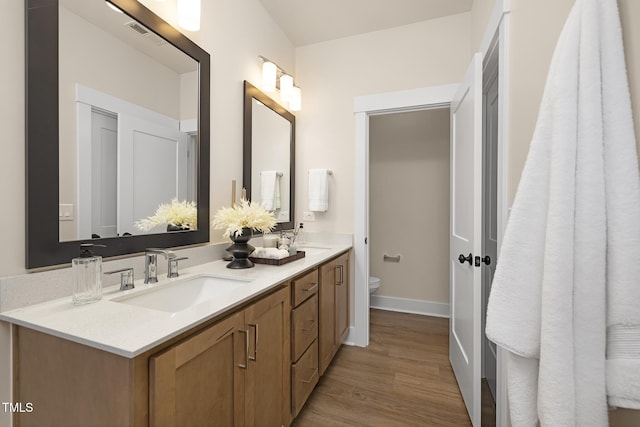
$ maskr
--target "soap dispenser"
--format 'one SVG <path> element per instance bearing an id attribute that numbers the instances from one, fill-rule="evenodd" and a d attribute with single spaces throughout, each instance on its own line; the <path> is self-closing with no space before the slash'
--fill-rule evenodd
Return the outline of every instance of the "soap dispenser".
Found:
<path id="1" fill-rule="evenodd" d="M 75 305 L 85 304 L 95 302 L 101 299 L 101 291 L 102 257 L 93 254 L 92 248 L 97 247 L 106 247 L 103 245 L 97 245 L 90 243 L 85 243 L 80 245 L 81 251 L 80 256 L 72 260 L 72 270 L 74 281 L 73 293 L 72 300 Z"/>

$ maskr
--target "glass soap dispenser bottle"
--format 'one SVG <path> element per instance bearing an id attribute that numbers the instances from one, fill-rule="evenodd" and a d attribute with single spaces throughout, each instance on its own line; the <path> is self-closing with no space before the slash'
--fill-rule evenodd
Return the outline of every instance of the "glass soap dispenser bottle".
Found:
<path id="1" fill-rule="evenodd" d="M 74 283 L 72 299 L 74 305 L 85 304 L 95 302 L 101 299 L 102 257 L 93 254 L 92 247 L 104 247 L 104 245 L 97 245 L 90 243 L 85 243 L 80 245 L 81 251 L 80 256 L 72 260 L 72 270 Z"/>

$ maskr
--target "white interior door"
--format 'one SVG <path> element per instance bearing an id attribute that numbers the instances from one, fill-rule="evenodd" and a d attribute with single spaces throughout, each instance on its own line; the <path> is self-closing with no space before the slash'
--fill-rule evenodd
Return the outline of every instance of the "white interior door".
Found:
<path id="1" fill-rule="evenodd" d="M 116 116 L 92 109 L 91 118 L 91 128 L 92 132 L 91 145 L 91 175 L 91 234 L 103 237 L 115 237 L 117 233 L 117 121 Z M 91 236 L 81 236 L 81 238 L 88 238 Z"/>
<path id="2" fill-rule="evenodd" d="M 450 361 L 470 417 L 474 426 L 480 426 L 481 388 L 481 269 L 475 266 L 475 257 L 481 255 L 482 169 L 482 54 L 476 53 L 455 96 L 451 105 L 451 175 L 450 268 Z"/>
<path id="3" fill-rule="evenodd" d="M 121 113 L 118 117 L 119 167 L 118 200 L 118 226 L 120 234 L 127 232 L 140 235 L 134 224 L 139 220 L 153 215 L 161 203 L 168 203 L 175 198 L 182 200 L 187 199 L 188 187 L 188 135 L 178 130 Z M 153 233 L 166 231 L 166 225 L 164 229 L 158 228 L 148 232 Z"/>

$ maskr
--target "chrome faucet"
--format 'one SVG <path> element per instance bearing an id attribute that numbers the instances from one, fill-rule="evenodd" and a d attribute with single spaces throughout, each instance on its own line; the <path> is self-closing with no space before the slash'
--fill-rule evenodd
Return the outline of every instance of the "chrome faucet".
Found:
<path id="1" fill-rule="evenodd" d="M 103 274 L 111 275 L 109 274 L 121 273 L 121 277 L 120 288 L 121 291 L 127 290 L 134 289 L 134 269 L 130 267 L 128 268 L 124 268 L 106 272 Z"/>
<path id="2" fill-rule="evenodd" d="M 163 249 L 155 248 L 146 248 L 145 251 L 145 274 L 144 283 L 155 283 L 158 281 L 157 274 L 157 255 L 163 255 L 166 259 L 170 261 L 171 259 L 176 258 L 176 254 L 172 251 Z"/>

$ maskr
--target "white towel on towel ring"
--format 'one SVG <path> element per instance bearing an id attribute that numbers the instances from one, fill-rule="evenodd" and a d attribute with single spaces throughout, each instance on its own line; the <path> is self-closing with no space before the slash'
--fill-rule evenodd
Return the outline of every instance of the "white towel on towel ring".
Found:
<path id="1" fill-rule="evenodd" d="M 328 210 L 328 183 L 329 169 L 309 169 L 309 194 L 308 198 L 310 211 L 320 212 L 324 212 Z"/>

